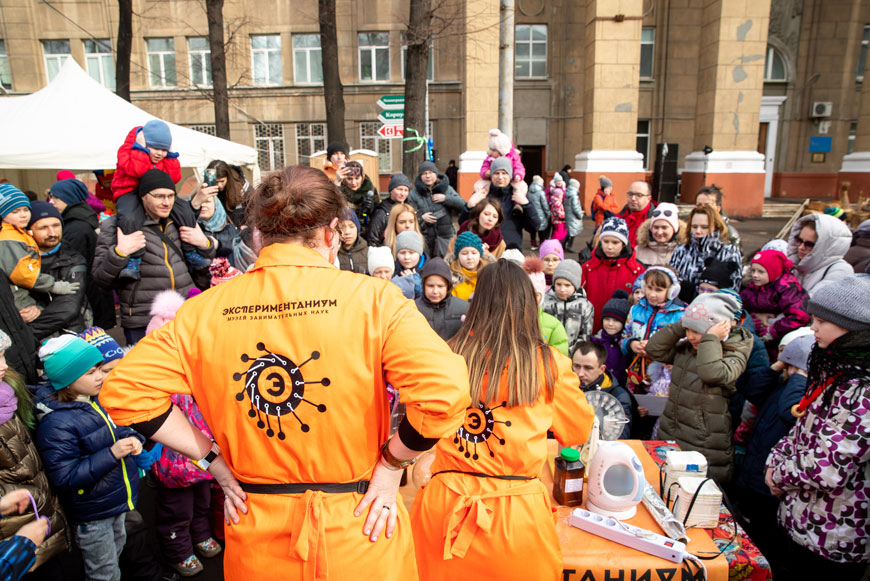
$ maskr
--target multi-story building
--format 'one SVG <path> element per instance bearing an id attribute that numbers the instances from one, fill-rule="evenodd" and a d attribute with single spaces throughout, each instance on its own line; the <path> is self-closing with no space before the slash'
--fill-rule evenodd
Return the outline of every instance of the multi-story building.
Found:
<path id="1" fill-rule="evenodd" d="M 657 154 L 657 144 L 667 143 L 682 182 L 682 198 L 690 200 L 701 183 L 717 182 L 725 186 L 727 211 L 747 215 L 758 214 L 765 197 L 832 197 L 843 180 L 870 196 L 870 89 L 863 83 L 870 41 L 870 0 L 515 0 L 515 62 L 512 136 L 526 163 L 528 175 L 551 173 L 571 164 L 587 201 L 603 172 L 610 176 L 621 194 L 632 179 L 651 179 L 654 170 L 669 167 Z M 232 140 L 257 148 L 261 170 L 306 161 L 327 142 L 316 0 L 281 1 L 227 0 L 224 4 Z M 414 128 L 433 137 L 440 167 L 459 159 L 469 184 L 486 148 L 488 129 L 497 125 L 499 78 L 499 0 L 433 0 L 437 15 L 429 71 L 429 128 Z M 113 90 L 118 6 L 106 0 L 0 0 L 0 83 L 7 94 L 29 93 L 44 87 L 67 58 L 73 58 L 103 85 Z M 214 132 L 205 3 L 188 0 L 135 0 L 131 82 L 133 103 L 159 117 L 207 132 Z M 379 137 L 379 97 L 403 93 L 405 33 L 409 4 L 400 0 L 337 0 L 339 61 L 346 105 L 347 139 L 352 147 L 378 151 L 382 177 L 401 169 L 402 140 Z"/>

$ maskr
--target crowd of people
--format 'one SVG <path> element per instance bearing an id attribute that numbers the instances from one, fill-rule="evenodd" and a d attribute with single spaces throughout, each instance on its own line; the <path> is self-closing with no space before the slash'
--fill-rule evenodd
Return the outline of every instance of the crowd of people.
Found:
<path id="1" fill-rule="evenodd" d="M 383 197 L 342 143 L 330 143 L 324 170 L 293 166 L 267 175 L 253 188 L 239 169 L 215 160 L 212 175 L 186 200 L 177 195 L 180 167 L 167 125 L 153 121 L 131 130 L 120 149 L 111 194 L 115 212 L 102 211 L 85 184 L 65 171 L 40 202 L 9 183 L 0 183 L 0 442 L 0 565 L 6 578 L 64 578 L 66 548 L 75 547 L 87 579 L 155 579 L 198 574 L 205 560 L 223 552 L 226 577 L 355 578 L 369 571 L 385 579 L 445 579 L 454 574 L 513 579 L 558 579 L 562 567 L 549 493 L 538 478 L 546 460 L 548 432 L 564 446 L 582 445 L 590 435 L 594 411 L 582 393 L 596 389 L 614 396 L 625 413 L 619 437 L 674 440 L 684 450 L 701 451 L 735 514 L 780 578 L 805 578 L 809 571 L 860 580 L 870 560 L 866 542 L 870 472 L 870 312 L 860 299 L 870 295 L 868 221 L 854 232 L 834 214 L 810 214 L 796 221 L 787 240 L 773 240 L 749 254 L 722 209 L 722 191 L 704 186 L 685 222 L 672 203 L 655 203 L 646 181 L 630 183 L 622 209 L 615 202 L 612 181 L 603 175 L 589 208 L 595 232 L 584 249 L 571 248 L 584 226 L 579 184 L 567 171 L 529 179 L 508 136 L 490 131 L 488 157 L 466 199 L 458 194 L 456 180 L 425 160 L 414 177 L 393 174 Z M 403 469 L 434 448 L 431 480 L 419 492 L 410 515 L 397 495 Z M 153 532 L 136 509 L 141 478 L 157 490 Z M 660 416 L 642 404 L 641 395 L 665 398 Z M 115 304 L 126 348 L 105 332 L 116 325 Z M 390 416 L 400 403 L 405 413 L 391 431 Z"/>

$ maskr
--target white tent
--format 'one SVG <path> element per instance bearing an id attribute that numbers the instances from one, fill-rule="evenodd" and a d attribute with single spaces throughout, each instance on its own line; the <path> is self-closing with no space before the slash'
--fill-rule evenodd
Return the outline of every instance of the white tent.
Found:
<path id="1" fill-rule="evenodd" d="M 0 168 L 18 169 L 79 170 L 114 169 L 118 150 L 131 128 L 156 118 L 116 95 L 91 78 L 73 59 L 69 58 L 53 81 L 41 90 L 26 96 L 0 98 Z M 172 149 L 178 152 L 181 167 L 203 169 L 211 160 L 220 159 L 230 164 L 250 167 L 257 178 L 257 154 L 255 149 L 168 122 L 173 139 Z"/>

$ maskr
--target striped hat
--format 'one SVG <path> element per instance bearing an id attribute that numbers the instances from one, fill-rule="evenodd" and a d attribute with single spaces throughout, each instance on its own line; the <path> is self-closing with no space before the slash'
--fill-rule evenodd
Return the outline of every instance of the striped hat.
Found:
<path id="1" fill-rule="evenodd" d="M 26 195 L 16 187 L 10 183 L 2 183 L 0 186 L 0 218 L 5 218 L 9 213 L 18 208 L 24 206 L 30 208 L 30 202 Z"/>

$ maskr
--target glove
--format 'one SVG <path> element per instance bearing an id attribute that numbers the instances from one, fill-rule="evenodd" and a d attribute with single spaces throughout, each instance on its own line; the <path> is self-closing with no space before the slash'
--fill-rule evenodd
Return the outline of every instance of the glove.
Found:
<path id="1" fill-rule="evenodd" d="M 163 445 L 157 442 L 150 451 L 144 450 L 138 455 L 132 457 L 139 468 L 146 471 L 159 459 L 163 449 Z"/>
<path id="2" fill-rule="evenodd" d="M 57 280 L 53 285 L 50 290 L 51 293 L 59 295 L 66 295 L 75 294 L 79 289 L 82 283 L 76 282 L 71 283 L 63 280 Z"/>

